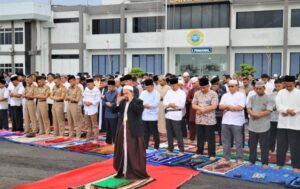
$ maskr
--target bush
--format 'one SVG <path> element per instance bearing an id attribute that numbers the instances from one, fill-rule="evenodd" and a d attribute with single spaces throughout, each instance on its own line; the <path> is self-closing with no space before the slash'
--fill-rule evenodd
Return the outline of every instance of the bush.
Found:
<path id="1" fill-rule="evenodd" d="M 237 74 L 242 76 L 245 77 L 249 75 L 249 74 L 253 74 L 253 76 L 256 72 L 256 69 L 252 66 L 249 64 L 241 64 L 240 66 L 241 70 L 238 72 L 237 73 Z"/>
<path id="2" fill-rule="evenodd" d="M 144 72 L 141 68 L 137 67 L 133 67 L 130 71 L 129 74 L 133 75 L 131 76 L 136 76 L 141 77 L 144 73 Z"/>

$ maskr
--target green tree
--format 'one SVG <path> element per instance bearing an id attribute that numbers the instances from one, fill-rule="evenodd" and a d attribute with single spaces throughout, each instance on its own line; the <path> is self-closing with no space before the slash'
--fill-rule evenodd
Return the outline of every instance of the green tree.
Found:
<path id="1" fill-rule="evenodd" d="M 249 75 L 250 74 L 254 74 L 256 73 L 256 69 L 252 66 L 249 64 L 241 64 L 240 66 L 241 70 L 238 72 L 236 73 L 239 75 L 241 75 L 245 77 Z"/>
<path id="2" fill-rule="evenodd" d="M 132 74 L 130 75 L 141 77 L 144 73 L 143 69 L 142 69 L 138 67 L 134 67 L 130 70 L 129 74 Z"/>

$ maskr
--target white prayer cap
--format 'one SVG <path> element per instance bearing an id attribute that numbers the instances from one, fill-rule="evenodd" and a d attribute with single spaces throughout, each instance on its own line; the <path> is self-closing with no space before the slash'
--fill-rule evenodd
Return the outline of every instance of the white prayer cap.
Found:
<path id="1" fill-rule="evenodd" d="M 190 76 L 188 72 L 184 72 L 183 75 L 183 77 L 189 77 Z"/>
<path id="2" fill-rule="evenodd" d="M 179 79 L 178 82 L 178 84 L 180 84 L 184 85 L 184 81 L 181 79 Z"/>
<path id="3" fill-rule="evenodd" d="M 126 85 L 122 88 L 125 90 L 129 90 L 133 92 L 134 90 L 132 86 Z"/>
<path id="4" fill-rule="evenodd" d="M 75 77 L 76 79 L 80 79 L 80 76 L 76 75 Z"/>
<path id="5" fill-rule="evenodd" d="M 198 78 L 197 77 L 193 77 L 192 79 L 191 77 L 191 82 L 194 83 L 198 81 Z"/>
<path id="6" fill-rule="evenodd" d="M 230 80 L 229 83 L 229 85 L 238 85 L 238 81 L 236 80 Z"/>
<path id="7" fill-rule="evenodd" d="M 18 77 L 16 74 L 12 74 L 14 75 L 11 75 L 11 78 Z"/>
<path id="8" fill-rule="evenodd" d="M 159 75 L 159 80 L 166 80 L 166 77 L 162 75 L 160 77 Z"/>
<path id="9" fill-rule="evenodd" d="M 277 79 L 278 75 L 279 74 L 274 74 L 273 77 L 275 78 L 276 77 Z"/>

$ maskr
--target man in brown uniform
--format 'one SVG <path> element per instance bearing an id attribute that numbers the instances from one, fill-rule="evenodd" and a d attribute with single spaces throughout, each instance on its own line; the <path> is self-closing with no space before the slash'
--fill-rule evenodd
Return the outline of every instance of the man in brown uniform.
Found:
<path id="1" fill-rule="evenodd" d="M 80 87 L 77 86 L 76 80 L 74 76 L 70 76 L 68 79 L 69 83 L 70 83 L 70 87 L 68 88 L 65 100 L 68 101 L 67 116 L 68 122 L 69 128 L 70 126 L 69 137 L 74 137 L 74 127 L 75 125 L 76 134 L 76 138 L 80 139 L 81 132 L 82 127 L 81 129 L 82 123 L 81 125 L 82 119 L 82 113 L 80 103 L 82 95 L 82 91 L 81 91 Z"/>
<path id="2" fill-rule="evenodd" d="M 29 75 L 26 79 L 26 86 L 24 96 L 25 100 L 26 98 L 25 105 L 24 111 L 25 109 L 24 116 L 24 123 L 25 133 L 33 132 L 31 133 L 36 134 L 37 134 L 38 130 L 37 125 L 36 108 L 36 104 L 34 100 L 35 99 L 34 97 L 36 93 L 37 88 L 34 84 L 32 75 Z M 29 127 L 30 123 L 32 124 L 32 128 Z"/>
<path id="3" fill-rule="evenodd" d="M 66 93 L 66 89 L 63 85 L 60 76 L 55 76 L 55 80 L 54 81 L 55 85 L 52 92 L 50 97 L 54 102 L 52 109 L 53 121 L 54 131 L 54 135 L 57 136 L 64 136 L 65 127 L 64 110 L 64 101 Z"/>
<path id="4" fill-rule="evenodd" d="M 45 85 L 45 78 L 41 76 L 39 76 L 38 78 L 37 76 L 38 87 L 36 91 L 36 95 L 35 97 L 37 100 L 37 107 L 38 119 L 40 128 L 39 129 L 39 134 L 41 135 L 45 135 L 43 134 L 49 135 L 50 133 L 50 122 L 48 114 L 48 105 L 46 101 L 50 94 L 50 89 L 49 87 Z"/>
<path id="5" fill-rule="evenodd" d="M 167 85 L 166 78 L 164 76 L 160 76 L 159 79 L 159 84 L 156 88 L 157 90 L 160 94 L 161 99 L 160 100 L 159 116 L 158 123 L 158 129 L 160 133 L 166 133 L 166 129 L 165 114 L 165 109 L 162 102 L 168 90 L 170 90 L 170 86 Z"/>

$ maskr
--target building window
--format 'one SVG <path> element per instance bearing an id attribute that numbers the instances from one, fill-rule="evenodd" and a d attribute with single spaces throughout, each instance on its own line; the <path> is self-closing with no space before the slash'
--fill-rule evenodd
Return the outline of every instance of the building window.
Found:
<path id="1" fill-rule="evenodd" d="M 23 28 L 15 28 L 15 44 L 23 44 Z"/>
<path id="2" fill-rule="evenodd" d="M 300 73 L 300 54 L 299 52 L 297 53 L 291 53 L 290 56 L 290 75 L 298 75 L 296 74 Z"/>
<path id="3" fill-rule="evenodd" d="M 57 18 L 52 21 L 57 24 L 62 23 L 66 23 L 79 22 L 79 18 Z"/>
<path id="4" fill-rule="evenodd" d="M 114 18 L 116 19 L 100 19 L 92 20 L 92 34 L 109 34 L 120 33 L 120 19 L 118 18 Z M 125 20 L 125 33 L 126 31 L 126 18 Z"/>
<path id="5" fill-rule="evenodd" d="M 282 63 L 281 53 L 236 53 L 235 56 L 235 72 L 240 71 L 240 65 L 243 64 L 249 64 L 253 66 L 256 70 L 255 78 L 260 78 L 261 74 L 266 73 L 270 75 L 277 74 L 281 75 L 281 61 Z"/>
<path id="6" fill-rule="evenodd" d="M 243 12 L 238 12 L 236 16 L 236 21 L 237 19 L 236 25 L 237 23 L 236 28 L 239 29 L 259 28 L 278 28 L 283 27 L 283 10 L 273 10 L 269 11 L 263 11 Z"/>
<path id="7" fill-rule="evenodd" d="M 93 75 L 97 74 L 104 75 L 110 74 L 114 74 L 120 70 L 120 55 L 93 55 L 92 58 L 92 71 Z"/>
<path id="8" fill-rule="evenodd" d="M 0 45 L 8 45 L 12 44 L 12 32 L 11 28 L 3 28 L 5 29 L 0 29 Z"/>
<path id="9" fill-rule="evenodd" d="M 52 59 L 79 59 L 79 55 L 77 54 L 62 54 L 58 55 L 52 55 Z"/>
<path id="10" fill-rule="evenodd" d="M 291 27 L 300 27 L 300 9 L 293 9 L 292 12 L 292 16 L 291 20 L 292 18 L 291 23 Z"/>
<path id="11" fill-rule="evenodd" d="M 0 72 L 7 73 L 11 73 L 12 71 L 12 64 L 10 63 L 6 63 L 8 64 L 0 64 Z M 15 73 L 24 73 L 24 69 L 23 65 L 25 64 L 22 63 L 15 63 Z"/>
<path id="12" fill-rule="evenodd" d="M 151 73 L 158 75 L 164 74 L 164 55 L 160 54 L 156 54 L 158 55 L 133 55 L 132 63 L 132 67 L 138 67 L 142 69 L 143 69 L 144 72 Z"/>
<path id="13" fill-rule="evenodd" d="M 221 3 L 217 4 L 205 4 L 187 5 L 183 5 L 169 6 L 168 11 L 168 29 L 180 29 L 203 28 L 218 28 L 229 27 L 230 19 L 230 5 L 227 3 Z"/>
<path id="14" fill-rule="evenodd" d="M 159 30 L 164 29 L 165 25 L 164 22 L 164 18 L 163 16 L 159 16 L 157 17 L 139 17 L 133 18 L 133 31 L 134 33 L 147 32 L 156 32 Z"/>

